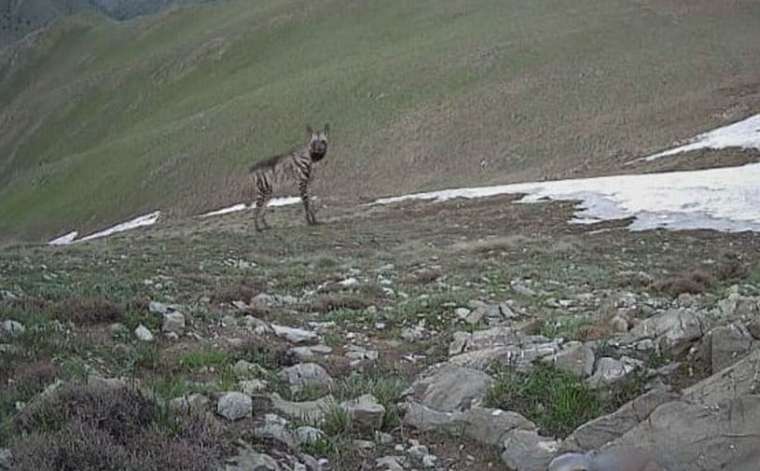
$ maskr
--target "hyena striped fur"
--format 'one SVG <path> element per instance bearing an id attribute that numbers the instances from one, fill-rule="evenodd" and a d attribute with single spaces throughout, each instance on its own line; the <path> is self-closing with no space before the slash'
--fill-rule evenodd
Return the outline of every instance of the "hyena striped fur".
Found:
<path id="1" fill-rule="evenodd" d="M 275 156 L 255 164 L 249 169 L 254 186 L 255 198 L 255 227 L 257 231 L 270 227 L 266 221 L 266 207 L 273 195 L 274 186 L 289 181 L 297 182 L 300 196 L 303 203 L 307 223 L 311 225 L 318 224 L 313 210 L 310 204 L 309 185 L 312 180 L 314 163 L 318 162 L 324 158 L 327 152 L 328 142 L 329 124 L 325 124 L 324 131 L 315 131 L 308 125 L 306 129 L 310 141 L 302 148 L 288 153 Z"/>

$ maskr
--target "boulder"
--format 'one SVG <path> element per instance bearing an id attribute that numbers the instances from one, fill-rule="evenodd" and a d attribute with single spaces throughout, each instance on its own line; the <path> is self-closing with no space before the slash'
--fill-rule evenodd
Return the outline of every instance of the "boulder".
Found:
<path id="1" fill-rule="evenodd" d="M 316 342 L 319 338 L 317 334 L 311 331 L 298 328 L 296 328 L 271 324 L 271 327 L 276 336 L 283 338 L 292 343 L 299 344 Z"/>
<path id="2" fill-rule="evenodd" d="M 284 369 L 280 372 L 279 377 L 290 385 L 292 390 L 299 391 L 307 387 L 328 387 L 333 384 L 333 380 L 324 368 L 317 364 L 313 363 L 301 363 Z"/>
<path id="3" fill-rule="evenodd" d="M 545 360 L 553 363 L 558 369 L 565 371 L 581 378 L 584 378 L 591 375 L 594 369 L 595 357 L 593 350 L 589 347 L 580 342 L 569 342 L 563 346 L 562 350 Z"/>
<path id="4" fill-rule="evenodd" d="M 758 469 L 760 450 L 760 395 L 748 395 L 709 405 L 682 400 L 669 402 L 656 408 L 649 417 L 606 448 L 621 447 L 632 448 L 639 447 L 651 454 L 662 467 L 669 471 L 691 471 L 695 469 L 713 470 L 754 471 Z"/>
<path id="5" fill-rule="evenodd" d="M 664 352 L 675 354 L 683 353 L 689 345 L 703 336 L 705 328 L 704 314 L 698 311 L 681 308 L 667 311 L 663 314 L 646 319 L 632 329 L 628 334 L 636 338 L 656 338 L 659 346 Z"/>
<path id="6" fill-rule="evenodd" d="M 180 335 L 184 332 L 185 326 L 185 318 L 183 314 L 179 312 L 170 312 L 172 313 L 165 314 L 163 318 L 162 328 L 162 332 L 169 333 L 174 333 Z"/>
<path id="7" fill-rule="evenodd" d="M 427 374 L 413 383 L 412 388 L 420 399 L 421 403 L 435 410 L 447 412 L 458 410 L 464 410 L 482 402 L 493 382 L 493 378 L 481 371 L 447 364 L 434 367 Z"/>
<path id="8" fill-rule="evenodd" d="M 747 329 L 740 325 L 736 324 L 723 325 L 712 330 L 709 336 L 710 346 L 710 359 L 713 372 L 717 372 L 732 365 L 749 353 L 753 346 L 754 340 Z"/>
<path id="9" fill-rule="evenodd" d="M 546 471 L 548 466 L 552 460 L 558 449 L 559 443 L 555 440 L 540 436 L 536 431 L 522 430 L 515 430 L 508 433 L 503 442 L 501 458 L 508 468 L 515 471 Z"/>
<path id="10" fill-rule="evenodd" d="M 379 403 L 375 397 L 369 394 L 365 394 L 353 400 L 347 401 L 340 405 L 349 415 L 352 419 L 352 423 L 356 424 L 360 428 L 372 431 L 381 429 L 386 410 L 384 406 Z"/>
<path id="11" fill-rule="evenodd" d="M 140 341 L 147 342 L 151 342 L 154 340 L 154 336 L 148 328 L 141 324 L 134 331 L 135 335 Z"/>
<path id="12" fill-rule="evenodd" d="M 217 406 L 217 413 L 222 416 L 231 421 L 238 420 L 252 415 L 253 405 L 251 397 L 239 392 L 227 392 L 220 397 Z"/>
<path id="13" fill-rule="evenodd" d="M 334 398 L 330 395 L 325 396 L 317 400 L 313 401 L 294 402 L 283 400 L 278 394 L 274 393 L 270 396 L 273 410 L 290 419 L 297 420 L 308 423 L 316 424 L 322 422 L 327 411 L 336 404 Z"/>

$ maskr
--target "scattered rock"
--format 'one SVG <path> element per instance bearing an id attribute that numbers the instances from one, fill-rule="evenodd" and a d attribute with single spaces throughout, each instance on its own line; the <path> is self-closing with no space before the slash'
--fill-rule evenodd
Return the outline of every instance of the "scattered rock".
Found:
<path id="1" fill-rule="evenodd" d="M 14 338 L 24 334 L 26 330 L 24 326 L 20 323 L 16 321 L 12 320 L 4 320 L 0 325 L 0 336 L 5 336 L 10 338 Z"/>
<path id="2" fill-rule="evenodd" d="M 256 438 L 275 441 L 284 445 L 290 449 L 296 449 L 297 444 L 297 440 L 288 427 L 288 421 L 281 417 L 274 414 L 265 414 L 264 423 L 254 428 L 254 435 Z"/>
<path id="3" fill-rule="evenodd" d="M 536 430 L 536 425 L 521 415 L 514 412 L 476 407 L 463 412 L 440 412 L 416 402 L 409 402 L 402 405 L 405 411 L 403 419 L 404 424 L 422 431 L 442 431 L 458 435 L 461 434 L 477 442 L 493 446 L 500 446 L 508 433 L 516 429 L 527 430 Z"/>
<path id="4" fill-rule="evenodd" d="M 120 323 L 114 323 L 109 326 L 109 330 L 112 336 L 116 337 L 124 335 L 128 335 L 128 329 L 124 324 Z"/>
<path id="5" fill-rule="evenodd" d="M 552 356 L 547 358 L 551 360 L 558 369 L 565 371 L 581 378 L 584 378 L 591 375 L 594 369 L 595 357 L 593 350 L 589 347 L 580 342 L 570 342 L 564 345 L 561 351 Z"/>
<path id="6" fill-rule="evenodd" d="M 492 378 L 483 371 L 446 364 L 445 365 L 433 368 L 431 372 L 414 382 L 412 388 L 420 398 L 421 403 L 435 410 L 447 412 L 467 409 L 482 402 L 493 382 Z"/>
<path id="7" fill-rule="evenodd" d="M 582 425 L 563 441 L 562 448 L 569 451 L 576 450 L 594 450 L 620 437 L 646 419 L 659 405 L 678 399 L 679 395 L 659 389 L 654 389 L 621 406 L 618 410 L 610 414 L 596 418 Z"/>
<path id="8" fill-rule="evenodd" d="M 289 350 L 289 352 L 292 356 L 300 361 L 308 362 L 320 356 L 332 353 L 333 349 L 326 345 L 317 345 L 313 346 L 304 346 L 294 347 Z"/>
<path id="9" fill-rule="evenodd" d="M 615 315 L 609 322 L 609 326 L 613 332 L 624 333 L 628 332 L 630 325 L 628 319 L 620 315 Z"/>
<path id="10" fill-rule="evenodd" d="M 341 404 L 341 407 L 351 416 L 353 423 L 364 429 L 373 431 L 381 428 L 383 423 L 383 419 L 386 411 L 385 407 L 379 403 L 375 397 L 369 394 L 365 394 L 353 400 L 347 401 Z"/>
<path id="11" fill-rule="evenodd" d="M 656 408 L 648 418 L 607 447 L 641 448 L 652 455 L 663 468 L 669 471 L 690 471 L 696 468 L 710 470 L 755 471 L 760 458 L 760 450 L 757 437 L 760 432 L 760 396 L 750 395 L 712 404 L 711 407 L 681 400 L 666 403 Z"/>
<path id="12" fill-rule="evenodd" d="M 625 378 L 636 369 L 640 362 L 624 356 L 620 361 L 609 357 L 604 357 L 599 359 L 595 372 L 588 380 L 589 385 L 593 387 L 601 387 L 613 384 Z"/>
<path id="13" fill-rule="evenodd" d="M 704 316 L 701 312 L 688 309 L 673 309 L 662 314 L 643 320 L 628 333 L 636 338 L 656 338 L 659 346 L 664 352 L 676 354 L 684 352 L 690 344 L 703 336 L 705 323 Z"/>
<path id="14" fill-rule="evenodd" d="M 416 325 L 415 327 L 406 327 L 402 329 L 400 334 L 401 338 L 407 341 L 412 342 L 420 340 L 426 337 L 427 331 L 424 327 L 420 325 Z"/>
<path id="15" fill-rule="evenodd" d="M 262 380 L 256 379 L 251 379 L 249 380 L 245 380 L 239 381 L 238 386 L 241 392 L 247 395 L 253 395 L 261 392 L 266 390 L 267 386 L 267 382 Z"/>
<path id="16" fill-rule="evenodd" d="M 220 397 L 217 406 L 217 413 L 231 421 L 238 420 L 252 415 L 253 406 L 251 397 L 245 394 L 238 392 L 227 392 Z"/>
<path id="17" fill-rule="evenodd" d="M 250 379 L 265 374 L 266 372 L 262 367 L 256 364 L 249 362 L 245 360 L 240 360 L 236 362 L 232 369 L 234 373 L 238 379 Z"/>
<path id="18" fill-rule="evenodd" d="M 515 430 L 508 434 L 503 443 L 503 451 L 501 455 L 502 461 L 511 469 L 518 471 L 545 471 L 558 449 L 559 443 L 552 439 L 540 436 L 536 431 L 520 430 Z"/>
<path id="19" fill-rule="evenodd" d="M 205 411 L 210 401 L 207 397 L 201 394 L 195 393 L 189 395 L 176 398 L 169 401 L 168 406 L 170 410 L 176 413 L 186 414 L 191 412 L 198 413 Z"/>
<path id="20" fill-rule="evenodd" d="M 578 470 L 629 471 L 663 471 L 650 454 L 638 448 L 625 448 L 619 447 L 605 450 L 600 452 L 576 453 L 567 453 L 556 458 L 550 463 L 548 471 L 574 471 Z"/>
<path id="21" fill-rule="evenodd" d="M 756 340 L 760 340 L 760 316 L 758 316 L 750 322 L 747 327 L 747 328 L 749 332 Z"/>
<path id="22" fill-rule="evenodd" d="M 333 384 L 333 380 L 324 368 L 317 364 L 313 363 L 301 363 L 284 369 L 279 373 L 280 378 L 289 383 L 293 391 L 301 390 L 305 387 L 328 387 Z"/>
<path id="23" fill-rule="evenodd" d="M 185 326 L 185 318 L 183 314 L 179 312 L 172 312 L 164 315 L 162 326 L 162 332 L 169 333 L 174 333 L 180 335 L 184 332 Z"/>
<path id="24" fill-rule="evenodd" d="M 134 331 L 135 335 L 140 341 L 147 342 L 151 342 L 154 340 L 154 336 L 148 328 L 141 324 Z"/>
<path id="25" fill-rule="evenodd" d="M 467 318 L 470 314 L 472 311 L 469 309 L 460 307 L 460 308 L 455 309 L 454 313 L 456 317 L 463 320 Z"/>
<path id="26" fill-rule="evenodd" d="M 756 349 L 749 355 L 735 364 L 707 378 L 683 391 L 683 397 L 687 400 L 703 404 L 710 405 L 747 395 L 760 393 L 760 349 Z"/>
<path id="27" fill-rule="evenodd" d="M 521 295 L 528 297 L 532 297 L 536 295 L 535 291 L 527 286 L 524 281 L 520 280 L 512 280 L 510 283 L 512 290 Z"/>
<path id="28" fill-rule="evenodd" d="M 280 466 L 270 455 L 260 453 L 247 445 L 239 450 L 236 456 L 228 460 L 225 471 L 282 471 Z"/>
<path id="29" fill-rule="evenodd" d="M 318 335 L 314 332 L 303 329 L 271 324 L 271 326 L 276 336 L 283 338 L 292 343 L 299 344 L 310 343 L 318 341 Z"/>
<path id="30" fill-rule="evenodd" d="M 354 366 L 362 362 L 371 362 L 377 360 L 380 354 L 375 350 L 369 350 L 359 346 L 354 345 L 350 345 L 347 347 L 347 351 L 345 355 L 351 361 L 351 365 Z"/>
<path id="31" fill-rule="evenodd" d="M 471 334 L 466 332 L 455 332 L 453 335 L 453 340 L 449 347 L 449 355 L 455 355 L 459 354 L 463 352 L 465 348 L 467 343 L 471 337 Z"/>
<path id="32" fill-rule="evenodd" d="M 11 465 L 12 455 L 11 450 L 7 449 L 0 449 L 0 471 L 11 471 Z"/>
<path id="33" fill-rule="evenodd" d="M 376 467 L 384 471 L 403 471 L 404 467 L 400 464 L 404 462 L 404 458 L 400 456 L 384 456 L 386 457 L 379 458 L 375 460 Z"/>
<path id="34" fill-rule="evenodd" d="M 748 330 L 740 325 L 732 324 L 715 328 L 709 335 L 712 372 L 717 372 L 735 363 L 744 356 L 748 354 L 752 348 L 754 341 Z"/>

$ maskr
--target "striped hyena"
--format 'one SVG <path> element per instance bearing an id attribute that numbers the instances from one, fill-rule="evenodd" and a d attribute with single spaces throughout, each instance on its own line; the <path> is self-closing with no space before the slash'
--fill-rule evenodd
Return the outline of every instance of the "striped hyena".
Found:
<path id="1" fill-rule="evenodd" d="M 269 228 L 265 218 L 266 206 L 272 197 L 274 185 L 287 180 L 297 182 L 300 194 L 304 207 L 307 223 L 311 225 L 317 224 L 314 212 L 310 205 L 309 186 L 313 175 L 312 170 L 313 164 L 323 159 L 327 153 L 329 124 L 326 124 L 323 131 L 315 131 L 308 125 L 307 130 L 309 137 L 307 145 L 300 149 L 288 153 L 275 156 L 255 164 L 249 170 L 254 183 L 255 199 L 255 226 L 257 231 L 261 231 L 260 218 L 264 228 Z"/>

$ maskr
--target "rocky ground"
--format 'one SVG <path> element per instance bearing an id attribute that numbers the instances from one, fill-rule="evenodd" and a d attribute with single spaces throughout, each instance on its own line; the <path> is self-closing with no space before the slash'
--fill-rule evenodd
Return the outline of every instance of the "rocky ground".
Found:
<path id="1" fill-rule="evenodd" d="M 59 248 L 24 246 L 6 248 L 0 258 L 0 469 L 144 469 L 311 470 L 497 469 L 570 471 L 574 462 L 596 470 L 755 470 L 760 455 L 760 236 L 696 231 L 630 233 L 623 221 L 586 226 L 568 225 L 572 204 L 514 204 L 511 196 L 477 201 L 409 204 L 382 208 L 324 207 L 325 225 L 303 226 L 299 208 L 277 208 L 270 233 L 254 234 L 249 213 L 179 221 L 94 242 Z"/>

